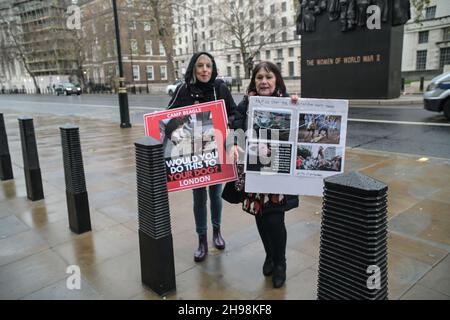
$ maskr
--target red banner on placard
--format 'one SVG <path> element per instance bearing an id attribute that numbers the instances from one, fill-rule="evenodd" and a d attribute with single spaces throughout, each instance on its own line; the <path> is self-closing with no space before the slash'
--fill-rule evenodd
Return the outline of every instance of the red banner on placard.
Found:
<path id="1" fill-rule="evenodd" d="M 144 115 L 145 134 L 161 141 L 163 145 L 168 191 L 171 192 L 197 188 L 236 180 L 237 176 L 235 165 L 226 163 L 225 141 L 227 132 L 227 118 L 224 100 L 210 102 L 152 113 Z"/>

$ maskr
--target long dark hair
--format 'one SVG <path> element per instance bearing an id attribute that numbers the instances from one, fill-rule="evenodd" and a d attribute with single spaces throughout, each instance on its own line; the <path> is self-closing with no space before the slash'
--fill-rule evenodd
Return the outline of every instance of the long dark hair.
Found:
<path id="1" fill-rule="evenodd" d="M 276 79 L 276 84 L 275 91 L 272 95 L 279 96 L 286 96 L 286 87 L 280 71 L 276 65 L 271 62 L 267 61 L 262 61 L 255 66 L 252 72 L 252 75 L 250 83 L 247 89 L 247 93 L 256 92 L 256 85 L 255 78 L 256 80 L 256 75 L 262 68 L 267 72 L 271 72 L 275 75 Z"/>

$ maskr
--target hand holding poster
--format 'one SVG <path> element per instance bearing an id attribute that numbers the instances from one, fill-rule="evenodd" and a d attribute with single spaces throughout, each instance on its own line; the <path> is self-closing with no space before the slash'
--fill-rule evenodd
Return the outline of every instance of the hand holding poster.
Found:
<path id="1" fill-rule="evenodd" d="M 321 196 L 323 192 L 323 178 L 343 172 L 344 164 L 348 106 L 348 100 L 338 100 L 301 99 L 293 105 L 290 98 L 260 97 L 250 97 L 249 108 L 248 125 L 245 168 L 246 172 L 245 191 L 256 193 L 271 193 Z"/>
<path id="2" fill-rule="evenodd" d="M 225 164 L 226 155 L 223 147 L 227 132 L 227 117 L 223 100 L 211 102 L 143 115 L 146 135 L 159 140 L 163 143 L 168 192 L 190 189 L 227 182 L 236 179 L 235 164 Z"/>

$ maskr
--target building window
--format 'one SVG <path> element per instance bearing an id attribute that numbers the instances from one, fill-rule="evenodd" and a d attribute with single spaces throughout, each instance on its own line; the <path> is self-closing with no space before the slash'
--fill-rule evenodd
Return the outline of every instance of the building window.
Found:
<path id="1" fill-rule="evenodd" d="M 264 31 L 264 22 L 260 22 L 260 31 Z"/>
<path id="2" fill-rule="evenodd" d="M 270 21 L 271 29 L 275 29 L 275 19 L 271 19 Z"/>
<path id="3" fill-rule="evenodd" d="M 275 6 L 273 3 L 270 7 L 270 14 L 275 14 Z"/>
<path id="4" fill-rule="evenodd" d="M 232 48 L 235 48 L 236 47 L 235 40 L 232 40 Z"/>
<path id="5" fill-rule="evenodd" d="M 443 29 L 443 41 L 450 41 L 450 27 L 447 27 Z"/>
<path id="6" fill-rule="evenodd" d="M 240 78 L 240 66 L 235 66 L 235 76 L 236 78 Z"/>
<path id="7" fill-rule="evenodd" d="M 260 58 L 261 56 L 260 51 L 257 51 L 255 55 L 255 59 L 258 60 L 262 59 Z"/>
<path id="8" fill-rule="evenodd" d="M 446 65 L 450 65 L 450 48 L 441 48 L 440 51 L 440 68 L 442 68 Z"/>
<path id="9" fill-rule="evenodd" d="M 165 56 L 166 54 L 165 49 L 162 42 L 160 40 L 159 44 L 159 48 L 160 56 Z"/>
<path id="10" fill-rule="evenodd" d="M 231 68 L 229 65 L 227 68 L 227 76 L 231 76 Z"/>
<path id="11" fill-rule="evenodd" d="M 213 30 L 210 30 L 210 38 L 213 38 L 214 37 L 214 33 Z"/>
<path id="12" fill-rule="evenodd" d="M 293 57 L 294 55 L 294 48 L 289 48 L 289 57 Z"/>
<path id="13" fill-rule="evenodd" d="M 151 23 L 148 21 L 144 21 L 144 31 L 150 31 L 151 29 Z"/>
<path id="14" fill-rule="evenodd" d="M 286 2 L 282 2 L 281 6 L 282 8 L 282 12 L 286 12 L 287 9 Z"/>
<path id="15" fill-rule="evenodd" d="M 210 42 L 210 51 L 214 51 L 214 49 L 213 42 Z"/>
<path id="16" fill-rule="evenodd" d="M 130 30 L 136 30 L 136 22 L 135 20 L 131 20 L 130 22 L 129 20 L 129 26 Z"/>
<path id="17" fill-rule="evenodd" d="M 287 41 L 287 34 L 288 33 L 284 32 L 282 34 L 282 41 L 285 42 Z"/>
<path id="18" fill-rule="evenodd" d="M 227 62 L 231 62 L 231 55 L 227 55 Z"/>
<path id="19" fill-rule="evenodd" d="M 285 27 L 287 26 L 287 18 L 286 17 L 282 17 L 282 21 L 281 19 L 282 23 L 282 26 Z"/>
<path id="20" fill-rule="evenodd" d="M 270 40 L 273 44 L 275 41 L 275 34 L 271 34 L 270 39 Z"/>
<path id="21" fill-rule="evenodd" d="M 283 50 L 281 49 L 277 49 L 277 57 L 278 59 L 282 59 L 283 57 Z"/>
<path id="22" fill-rule="evenodd" d="M 436 6 L 430 6 L 432 7 L 427 7 L 426 10 L 425 15 L 425 19 L 434 19 L 436 14 Z"/>
<path id="23" fill-rule="evenodd" d="M 260 36 L 260 44 L 262 44 L 266 41 L 265 40 L 264 36 Z"/>
<path id="24" fill-rule="evenodd" d="M 140 70 L 139 65 L 133 65 L 133 69 L 132 67 L 133 73 L 133 80 L 135 81 L 139 81 L 140 79 Z"/>
<path id="25" fill-rule="evenodd" d="M 426 69 L 427 55 L 427 50 L 419 50 L 421 51 L 417 51 L 416 69 L 417 70 L 424 70 Z"/>
<path id="26" fill-rule="evenodd" d="M 277 62 L 276 64 L 281 73 L 282 73 L 282 66 L 281 62 Z"/>
<path id="27" fill-rule="evenodd" d="M 292 61 L 288 63 L 289 69 L 289 75 L 290 77 L 294 77 L 294 61 L 293 63 Z"/>
<path id="28" fill-rule="evenodd" d="M 146 67 L 146 71 L 147 79 L 150 80 L 154 80 L 154 70 L 152 65 L 147 65 Z"/>
<path id="29" fill-rule="evenodd" d="M 145 40 L 145 53 L 148 55 L 153 55 L 152 50 L 152 41 L 150 40 Z"/>
<path id="30" fill-rule="evenodd" d="M 133 55 L 138 54 L 138 44 L 136 39 L 132 39 L 130 40 L 131 52 Z"/>
<path id="31" fill-rule="evenodd" d="M 237 54 L 235 55 L 235 59 L 238 63 L 240 60 L 240 56 L 241 58 L 240 54 Z"/>
<path id="32" fill-rule="evenodd" d="M 202 40 L 205 40 L 205 33 L 206 32 L 202 31 Z"/>
<path id="33" fill-rule="evenodd" d="M 202 51 L 206 51 L 206 44 L 204 43 L 202 43 Z"/>
<path id="34" fill-rule="evenodd" d="M 428 43 L 429 33 L 429 31 L 422 31 L 418 33 L 419 37 L 418 43 L 420 44 L 423 43 Z"/>
<path id="35" fill-rule="evenodd" d="M 167 80 L 167 66 L 163 65 L 162 66 L 161 64 L 160 69 L 161 80 Z"/>
<path id="36" fill-rule="evenodd" d="M 134 0 L 127 0 L 127 7 L 134 7 Z"/>
<path id="37" fill-rule="evenodd" d="M 271 55 L 270 52 L 271 54 L 270 50 L 266 50 L 265 54 L 266 58 L 266 59 L 270 59 Z"/>

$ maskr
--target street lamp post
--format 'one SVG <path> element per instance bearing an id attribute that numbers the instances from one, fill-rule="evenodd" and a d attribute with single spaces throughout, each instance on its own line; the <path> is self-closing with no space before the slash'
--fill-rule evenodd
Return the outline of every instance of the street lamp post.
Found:
<path id="1" fill-rule="evenodd" d="M 123 70 L 121 50 L 120 37 L 119 22 L 118 17 L 116 0 L 112 0 L 115 28 L 117 48 L 117 52 L 119 71 L 119 86 L 118 93 L 120 112 L 120 116 L 121 120 L 120 127 L 123 128 L 130 128 L 131 126 L 129 114 L 128 98 L 126 88 L 124 74 Z"/>

